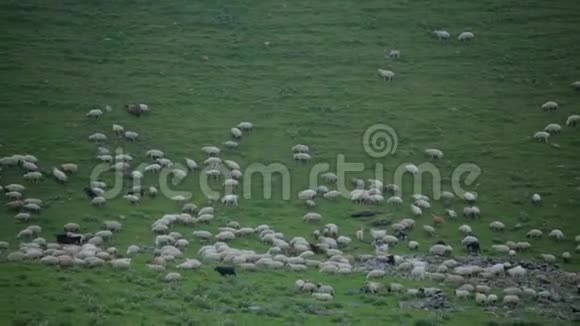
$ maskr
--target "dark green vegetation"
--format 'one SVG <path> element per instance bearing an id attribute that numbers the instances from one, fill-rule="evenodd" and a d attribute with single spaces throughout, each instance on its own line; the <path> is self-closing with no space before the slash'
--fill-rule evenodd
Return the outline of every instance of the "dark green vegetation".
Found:
<path id="1" fill-rule="evenodd" d="M 370 170 L 349 177 L 371 177 L 374 163 L 383 163 L 387 183 L 401 162 L 424 163 L 424 148 L 442 148 L 446 158 L 433 163 L 440 167 L 444 189 L 449 190 L 451 171 L 462 162 L 476 163 L 484 173 L 470 189 L 479 192 L 482 220 L 471 223 L 488 254 L 491 243 L 523 240 L 528 229 L 563 229 L 567 239 L 559 244 L 545 238 L 534 242 L 529 256 L 573 250 L 578 227 L 580 164 L 580 129 L 565 128 L 562 134 L 551 139 L 559 148 L 534 142 L 530 136 L 553 121 L 564 126 L 567 116 L 580 113 L 580 95 L 568 86 L 580 77 L 578 26 L 580 19 L 580 2 L 569 0 L 519 2 L 511 0 L 462 1 L 253 1 L 248 3 L 219 1 L 4 1 L 0 3 L 0 156 L 22 153 L 36 154 L 45 170 L 65 162 L 79 163 L 82 170 L 63 187 L 48 179 L 30 187 L 26 194 L 50 203 L 37 221 L 49 242 L 66 222 L 78 222 L 86 232 L 100 229 L 103 220 L 118 219 L 124 227 L 111 243 L 124 251 L 129 244 L 152 244 L 151 222 L 166 213 L 175 213 L 179 208 L 166 198 L 145 199 L 135 208 L 119 197 L 100 210 L 90 206 L 82 190 L 95 163 L 95 147 L 86 138 L 97 131 L 108 133 L 110 150 L 119 146 L 143 161 L 147 149 L 160 148 L 175 162 L 187 156 L 203 162 L 202 146 L 219 145 L 229 138 L 229 129 L 241 121 L 252 121 L 256 127 L 237 150 L 225 150 L 222 156 L 242 164 L 280 162 L 290 166 L 293 194 L 307 187 L 309 167 L 292 161 L 289 148 L 296 143 L 309 144 L 314 162 L 336 163 L 336 154 L 345 154 L 348 162 L 363 162 Z M 399 310 L 397 297 L 361 297 L 358 293 L 365 275 L 326 276 L 313 271 L 303 274 L 276 272 L 241 273 L 236 281 L 223 281 L 206 266 L 201 272 L 184 273 L 183 282 L 169 286 L 143 267 L 149 256 L 137 257 L 130 272 L 113 272 L 110 268 L 64 271 L 31 264 L 0 264 L 0 324 L 30 325 L 119 324 L 228 325 L 414 323 L 418 325 L 507 322 L 469 304 L 463 312 L 448 314 Z M 253 185 L 253 200 L 242 200 L 239 208 L 217 207 L 217 222 L 199 228 L 213 231 L 230 218 L 250 227 L 266 223 L 288 236 L 309 236 L 315 227 L 300 220 L 307 211 L 299 200 L 282 201 L 277 179 L 273 200 L 262 199 L 259 181 Z M 377 161 L 365 154 L 360 141 L 366 127 L 384 122 L 397 130 L 400 143 L 396 154 Z M 362 222 L 347 217 L 356 207 L 346 199 L 334 203 L 318 200 L 316 211 L 323 215 L 323 223 L 336 223 L 351 237 Z M 328 305 L 295 293 L 292 286 L 297 278 L 308 278 L 335 286 L 338 297 Z M 14 222 L 12 212 L 1 209 L 0 238 L 17 247 L 16 233 L 27 225 Z M 111 124 L 118 123 L 141 134 L 140 142 L 131 145 L 112 137 Z M 460 255 L 458 220 L 438 229 L 437 238 L 449 241 Z M 127 115 L 121 106 L 132 101 L 150 104 L 153 114 L 139 119 Z M 383 217 L 395 221 L 408 216 L 411 190 L 406 187 L 404 209 L 383 208 Z M 19 169 L 6 168 L 1 173 L 0 184 L 23 183 Z M 97 123 L 84 116 L 94 105 L 114 107 Z M 233 241 L 232 247 L 268 250 L 255 237 Z M 194 175 L 180 189 L 195 189 L 193 203 L 206 204 Z M 453 33 L 450 42 L 438 42 L 429 32 L 440 27 Z M 392 69 L 398 76 L 388 85 L 376 75 L 376 68 Z M 496 219 L 509 226 L 504 234 L 492 234 L 486 225 Z M 421 242 L 423 253 L 432 244 L 419 227 L 410 236 Z M 540 104 L 553 99 L 562 105 L 556 113 L 541 112 Z M 402 57 L 395 61 L 383 58 L 384 48 L 400 48 Z M 468 29 L 477 35 L 473 42 L 459 43 L 455 36 Z M 534 208 L 528 201 L 534 191 L 543 195 L 544 207 Z M 352 252 L 370 252 L 370 245 L 354 241 Z M 196 257 L 197 243 L 187 250 L 187 257 Z M 580 257 L 564 268 L 577 271 Z M 193 228 L 177 227 L 188 239 Z M 435 202 L 433 212 L 443 215 L 443 206 Z M 512 230 L 516 222 L 524 224 L 521 230 Z M 459 201 L 453 206 L 459 213 L 463 206 Z M 532 313 L 520 317 L 535 321 Z M 393 251 L 406 252 L 403 245 Z"/>

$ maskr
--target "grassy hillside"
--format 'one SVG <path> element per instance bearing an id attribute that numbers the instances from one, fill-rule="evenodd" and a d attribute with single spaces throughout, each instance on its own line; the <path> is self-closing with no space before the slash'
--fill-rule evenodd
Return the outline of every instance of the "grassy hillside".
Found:
<path id="1" fill-rule="evenodd" d="M 48 178 L 37 185 L 29 185 L 25 195 L 43 199 L 48 205 L 35 223 L 44 227 L 42 235 L 51 242 L 66 222 L 78 222 L 86 232 L 100 230 L 103 220 L 120 219 L 124 229 L 111 242 L 124 253 L 129 244 L 153 245 L 150 224 L 164 214 L 177 212 L 180 208 L 167 198 L 145 199 L 135 207 L 119 197 L 102 208 L 91 207 L 82 191 L 96 162 L 96 146 L 86 139 L 93 132 L 107 132 L 109 149 L 121 148 L 143 163 L 147 149 L 160 148 L 171 160 L 182 162 L 186 155 L 201 163 L 207 157 L 200 148 L 230 140 L 229 129 L 241 121 L 253 121 L 255 131 L 244 137 L 238 150 L 223 150 L 222 158 L 238 161 L 244 167 L 254 163 L 284 163 L 291 172 L 292 201 L 282 200 L 280 179 L 275 179 L 273 199 L 262 198 L 259 178 L 252 185 L 252 199 L 242 200 L 236 209 L 216 205 L 217 219 L 210 226 L 174 228 L 190 239 L 193 228 L 213 231 L 230 219 L 251 227 L 266 223 L 287 236 L 310 236 L 313 230 L 325 223 L 335 223 L 350 237 L 365 222 L 348 217 L 352 211 L 365 209 L 344 199 L 334 202 L 318 200 L 315 210 L 324 216 L 321 225 L 305 224 L 301 218 L 308 211 L 295 195 L 307 186 L 311 165 L 328 162 L 334 169 L 338 154 L 346 155 L 347 161 L 366 164 L 367 171 L 346 176 L 369 178 L 376 163 L 384 165 L 385 183 L 392 182 L 394 172 L 402 162 L 425 163 L 424 148 L 440 148 L 446 156 L 433 164 L 440 168 L 444 190 L 450 190 L 451 174 L 460 163 L 475 163 L 484 173 L 466 189 L 478 192 L 482 218 L 477 221 L 450 221 L 437 230 L 436 239 L 428 239 L 419 226 L 411 235 L 426 253 L 434 240 L 446 240 L 461 254 L 458 226 L 469 222 L 482 242 L 485 254 L 491 255 L 491 243 L 524 240 L 528 229 L 563 229 L 567 240 L 557 243 L 546 238 L 534 242 L 526 258 L 575 250 L 574 236 L 580 232 L 576 219 L 580 203 L 580 128 L 567 128 L 549 141 L 559 147 L 536 143 L 531 136 L 552 122 L 564 125 L 569 115 L 580 114 L 580 94 L 569 87 L 580 76 L 578 27 L 580 3 L 572 0 L 540 1 L 375 1 L 163 1 L 4 1 L 0 4 L 0 152 L 0 157 L 20 153 L 36 154 L 44 171 L 64 162 L 78 162 L 81 170 L 64 186 Z M 207 266 L 200 272 L 185 273 L 183 282 L 169 286 L 144 267 L 151 255 L 140 255 L 129 272 L 114 272 L 110 268 L 63 271 L 34 264 L 0 263 L 0 324 L 61 325 L 77 324 L 180 325 L 373 324 L 383 322 L 408 325 L 420 319 L 450 325 L 507 321 L 501 308 L 496 315 L 469 304 L 456 314 L 399 309 L 397 297 L 363 297 L 357 292 L 364 283 L 364 274 L 331 277 L 312 270 L 306 273 L 272 272 L 241 273 L 236 280 L 223 280 Z M 389 124 L 400 136 L 397 153 L 376 160 L 365 153 L 361 140 L 366 129 L 377 123 Z M 335 286 L 337 298 L 328 305 L 295 293 L 294 280 L 307 278 Z M 0 239 L 19 247 L 15 235 L 26 226 L 13 220 L 14 212 L 1 208 Z M 381 206 L 382 216 L 393 221 L 410 216 L 411 178 L 405 178 L 403 209 Z M 290 147 L 298 143 L 309 144 L 313 159 L 308 165 L 293 162 Z M 114 122 L 142 135 L 135 145 L 115 138 L 110 130 Z M 199 190 L 198 172 L 177 188 L 193 190 L 193 202 L 202 207 L 208 201 Z M 122 107 L 130 102 L 147 103 L 154 112 L 139 119 L 128 115 Z M 265 252 L 269 247 L 254 237 L 234 240 L 230 246 Z M 21 170 L 9 167 L 0 171 L 0 184 L 23 183 Z M 91 107 L 113 107 L 100 121 L 90 121 L 84 116 Z M 538 321 L 532 303 L 509 317 Z M 393 83 L 384 83 L 376 74 L 377 68 L 391 69 L 397 74 Z M 509 231 L 499 234 L 490 232 L 487 225 L 496 219 L 506 223 Z M 353 242 L 349 253 L 371 253 L 370 242 Z M 436 28 L 451 31 L 451 41 L 440 42 L 429 33 Z M 549 99 L 561 103 L 558 112 L 543 112 L 539 107 Z M 473 31 L 477 37 L 470 43 L 455 40 L 461 31 Z M 393 60 L 384 57 L 384 48 L 401 49 L 401 59 Z M 545 204 L 537 209 L 528 201 L 532 193 L 541 193 Z M 185 256 L 195 258 L 201 244 L 193 241 Z M 444 204 L 434 201 L 432 212 L 443 215 Z M 580 271 L 579 257 L 564 268 Z M 155 186 L 158 179 L 148 176 L 144 183 Z M 458 201 L 451 207 L 461 213 L 464 204 Z M 396 253 L 407 253 L 405 245 L 392 249 Z M 431 224 L 428 216 L 417 224 Z"/>

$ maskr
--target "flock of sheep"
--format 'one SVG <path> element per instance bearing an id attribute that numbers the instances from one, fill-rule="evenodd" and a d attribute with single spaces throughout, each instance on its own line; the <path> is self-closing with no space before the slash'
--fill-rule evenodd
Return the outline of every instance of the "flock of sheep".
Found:
<path id="1" fill-rule="evenodd" d="M 510 306 L 521 304 L 526 297 L 548 299 L 555 294 L 550 289 L 513 286 L 499 290 L 486 284 L 486 280 L 503 277 L 522 283 L 528 276 L 528 269 L 508 259 L 530 250 L 535 240 L 544 236 L 544 231 L 537 229 L 528 230 L 527 239 L 514 239 L 503 244 L 493 244 L 489 248 L 507 261 L 489 266 L 462 264 L 452 258 L 457 251 L 448 243 L 434 243 L 429 248 L 429 255 L 445 258 L 439 265 L 431 264 L 414 256 L 390 255 L 389 249 L 403 243 L 412 251 L 424 246 L 412 238 L 418 231 L 432 236 L 449 220 L 459 221 L 462 217 L 450 206 L 455 202 L 465 203 L 461 216 L 467 221 L 481 218 L 477 194 L 469 191 L 458 197 L 450 192 L 443 192 L 442 201 L 447 208 L 444 215 L 438 216 L 431 211 L 431 198 L 417 193 L 409 199 L 409 218 L 404 218 L 383 229 L 374 228 L 367 231 L 362 227 L 352 235 L 342 232 L 337 224 L 328 223 L 314 229 L 311 235 L 290 237 L 267 225 L 251 226 L 235 221 L 219 226 L 216 233 L 204 229 L 214 222 L 216 198 L 210 198 L 209 206 L 199 207 L 180 195 L 170 198 L 181 205 L 181 212 L 165 214 L 151 224 L 152 244 L 142 243 L 133 244 L 122 250 L 110 244 L 123 229 L 119 221 L 105 221 L 100 229 L 87 230 L 73 220 L 63 226 L 64 240 L 70 239 L 72 243 L 54 243 L 42 237 L 43 229 L 39 224 L 29 225 L 17 233 L 18 245 L 11 246 L 9 241 L 0 241 L 0 251 L 9 262 L 33 261 L 61 267 L 94 267 L 108 265 L 115 269 L 130 269 L 135 255 L 148 255 L 148 268 L 163 274 L 162 279 L 169 282 L 179 281 L 185 271 L 197 270 L 206 264 L 234 266 L 243 271 L 268 270 L 285 270 L 299 272 L 314 268 L 325 274 L 349 275 L 366 272 L 367 281 L 362 288 L 365 293 L 376 294 L 385 291 L 416 296 L 429 296 L 442 292 L 437 288 L 407 288 L 395 282 L 386 286 L 378 280 L 386 276 L 385 269 L 368 270 L 361 262 L 375 259 L 388 262 L 400 277 L 423 280 L 455 287 L 455 295 L 460 298 L 471 298 L 479 305 L 494 305 L 501 301 Z M 221 200 L 222 206 L 233 207 L 240 205 L 236 190 L 243 175 L 239 162 L 220 158 L 222 151 L 217 146 L 206 146 L 201 149 L 207 156 L 201 168 L 195 160 L 185 157 L 179 167 L 159 149 L 150 149 L 145 154 L 148 160 L 142 170 L 132 169 L 134 158 L 131 154 L 113 154 L 106 146 L 109 137 L 104 131 L 89 135 L 88 140 L 97 144 L 96 161 L 107 164 L 112 172 L 123 173 L 134 182 L 124 198 L 134 206 L 146 196 L 156 198 L 160 191 L 153 185 L 143 186 L 145 174 L 157 174 L 167 170 L 175 183 L 183 181 L 191 172 L 198 171 L 221 183 L 226 191 Z M 397 185 L 374 179 L 354 179 L 350 199 L 354 204 L 403 206 L 405 202 Z M 37 217 L 43 206 L 42 199 L 26 197 L 27 187 L 18 183 L 0 186 L 7 201 L 5 207 L 14 211 L 17 222 L 27 223 Z M 22 179 L 31 186 L 42 181 L 46 174 L 35 156 L 19 154 L 0 158 L 1 172 L 23 173 Z M 342 194 L 332 188 L 339 180 L 333 172 L 320 175 L 323 184 L 314 189 L 304 189 L 296 195 L 311 210 L 319 199 L 330 201 L 340 200 Z M 298 291 L 310 294 L 318 300 L 332 300 L 337 294 L 331 286 L 300 279 L 294 284 Z M 456 245 L 476 254 L 482 245 L 469 224 L 463 224 L 457 230 L 461 236 Z M 93 206 L 106 206 L 107 183 L 94 180 L 84 189 Z M 243 137 L 251 133 L 254 126 L 249 122 L 242 122 L 230 129 L 231 138 L 221 144 L 227 148 L 236 149 Z M 64 162 L 60 166 L 50 168 L 50 173 L 57 182 L 64 184 L 80 169 L 76 163 Z M 236 239 L 253 237 L 271 247 L 265 252 L 232 247 L 227 243 Z M 572 260 L 571 252 L 580 252 L 580 236 L 575 236 L 577 246 L 557 256 L 546 252 L 538 257 L 548 264 Z M 113 123 L 111 133 L 131 143 L 139 141 L 140 134 Z M 312 159 L 310 148 L 302 143 L 291 148 L 294 160 L 307 163 Z M 351 254 L 353 241 L 368 244 L 369 238 L 375 246 L 372 254 Z M 534 138 L 545 141 L 563 128 L 552 122 L 544 130 L 535 134 Z M 138 117 L 151 113 L 150 107 L 144 104 L 129 104 L 126 112 Z M 302 217 L 303 221 L 319 226 L 324 217 L 319 213 L 309 211 Z M 187 257 L 184 252 L 194 241 L 203 243 L 195 258 Z M 443 150 L 430 148 L 425 150 L 425 156 L 435 160 L 443 158 Z M 491 221 L 488 226 L 492 232 L 503 232 L 507 225 L 500 221 Z M 92 109 L 86 115 L 89 119 L 100 120 L 106 115 L 101 109 Z M 553 229 L 546 235 L 554 241 L 564 240 L 565 236 L 561 230 Z M 431 217 L 432 225 L 424 224 L 417 230 L 416 223 L 427 211 Z M 379 69 L 380 76 L 390 82 L 396 76 L 392 71 Z M 173 230 L 176 225 L 191 227 L 191 234 L 182 234 Z M 575 285 L 579 280 L 577 273 L 564 273 L 570 284 Z M 580 119 L 580 115 L 571 115 L 565 124 L 573 128 Z M 547 102 L 541 108 L 547 111 L 559 109 L 557 102 Z M 462 32 L 457 40 L 465 41 L 474 39 L 474 33 Z M 433 35 L 442 40 L 449 39 L 450 33 L 436 30 Z M 531 204 L 542 205 L 542 199 L 539 194 L 532 194 Z M 417 166 L 410 164 L 405 167 L 409 174 L 419 173 Z M 389 50 L 388 57 L 399 58 L 399 50 Z M 580 82 L 575 82 L 572 87 L 580 90 Z"/>

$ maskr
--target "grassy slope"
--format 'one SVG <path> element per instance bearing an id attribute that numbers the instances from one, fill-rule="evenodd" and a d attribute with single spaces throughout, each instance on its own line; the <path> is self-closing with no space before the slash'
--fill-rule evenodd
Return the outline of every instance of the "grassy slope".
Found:
<path id="1" fill-rule="evenodd" d="M 229 128 L 244 119 L 258 126 L 237 151 L 226 151 L 223 156 L 247 165 L 254 162 L 284 162 L 291 168 L 293 192 L 306 188 L 308 168 L 290 162 L 289 146 L 299 142 L 311 145 L 315 162 L 334 162 L 337 154 L 345 154 L 350 162 L 376 163 L 363 152 L 360 138 L 367 127 L 378 122 L 393 126 L 400 136 L 399 152 L 379 162 L 385 165 L 387 181 L 401 162 L 423 163 L 425 147 L 443 148 L 447 158 L 437 163 L 448 182 L 452 169 L 462 162 L 474 162 L 485 172 L 474 189 L 481 194 L 482 221 L 471 224 L 487 246 L 494 238 L 520 240 L 528 228 L 563 228 L 570 239 L 558 245 L 546 240 L 535 242 L 532 254 L 573 250 L 572 236 L 580 231 L 575 221 L 578 206 L 578 130 L 567 129 L 556 140 L 560 149 L 534 143 L 529 136 L 552 121 L 564 124 L 566 116 L 579 112 L 580 98 L 567 86 L 580 75 L 577 57 L 580 47 L 576 34 L 580 4 L 571 0 L 519 2 L 513 1 L 370 1 L 363 2 L 257 1 L 246 4 L 221 1 L 123 2 L 79 2 L 5 1 L 0 4 L 0 46 L 0 134 L 0 156 L 21 152 L 36 153 L 45 168 L 67 161 L 79 162 L 83 171 L 64 188 L 46 180 L 26 193 L 51 202 L 40 221 L 47 239 L 67 221 L 79 221 L 85 230 L 97 230 L 102 220 L 125 216 L 123 232 L 113 240 L 117 247 L 152 241 L 148 225 L 162 214 L 177 210 L 169 200 L 145 201 L 135 209 L 119 198 L 100 211 L 89 206 L 80 191 L 94 162 L 94 146 L 85 140 L 93 131 L 109 132 L 111 123 L 119 123 L 143 136 L 135 146 L 111 140 L 109 148 L 119 145 L 142 160 L 145 149 L 161 148 L 175 161 L 186 155 L 202 161 L 201 147 L 226 141 Z M 140 267 L 128 275 L 103 271 L 59 273 L 43 267 L 0 265 L 2 288 L 16 295 L 0 297 L 0 321 L 25 321 L 24 312 L 34 312 L 33 319 L 57 322 L 64 314 L 82 322 L 106 323 L 125 322 L 152 324 L 157 321 L 208 321 L 225 324 L 307 322 L 344 322 L 403 321 L 416 318 L 441 318 L 423 313 L 398 311 L 395 298 L 371 300 L 348 294 L 362 285 L 364 276 L 328 277 L 311 271 L 305 276 L 334 285 L 341 296 L 329 308 L 339 312 L 329 316 L 308 313 L 312 301 L 294 296 L 290 289 L 297 275 L 267 272 L 242 276 L 236 285 L 221 281 L 214 275 L 188 274 L 180 286 L 168 287 Z M 233 210 L 218 208 L 220 219 L 235 219 L 247 225 L 269 224 L 289 236 L 309 234 L 314 227 L 302 224 L 300 218 L 306 211 L 298 201 L 282 202 L 278 191 L 273 201 L 254 197 Z M 336 222 L 350 236 L 360 224 L 346 217 L 353 208 L 349 202 L 318 203 L 325 222 Z M 478 38 L 470 44 L 436 42 L 427 31 L 441 27 L 455 34 L 472 29 Z M 486 225 L 496 218 L 514 226 L 519 217 L 527 217 L 525 229 L 497 236 L 488 233 Z M 128 117 L 120 107 L 130 101 L 149 103 L 156 112 L 142 120 Z M 14 234 L 24 226 L 14 223 L 10 212 L 2 211 L 0 238 L 15 242 Z M 108 104 L 117 109 L 98 122 L 88 122 L 83 115 L 95 104 Z M 386 86 L 374 74 L 380 66 L 396 71 L 396 81 Z M 245 299 L 267 307 L 261 316 L 231 307 L 243 307 Z M 451 223 L 440 230 L 439 237 L 457 244 L 456 224 Z M 562 104 L 561 111 L 546 114 L 538 106 L 553 98 Z M 541 192 L 545 199 L 544 208 L 534 209 L 527 202 L 532 192 Z M 394 62 L 383 59 L 384 47 L 401 49 L 403 58 Z M 21 181 L 20 172 L 10 169 L 2 171 L 2 184 Z M 470 309 L 446 322 L 459 324 L 472 314 L 484 318 L 479 309 Z M 255 241 L 242 239 L 232 244 L 266 250 Z M 393 220 L 408 216 L 408 210 L 385 211 Z M 429 240 L 418 230 L 412 235 L 428 248 Z M 193 201 L 202 205 L 205 201 L 197 190 Z M 182 187 L 197 189 L 195 177 Z M 357 243 L 353 251 L 368 250 L 368 245 Z M 187 250 L 194 257 L 198 245 Z M 443 207 L 437 203 L 433 209 L 440 213 Z M 191 229 L 178 229 L 189 235 Z"/>

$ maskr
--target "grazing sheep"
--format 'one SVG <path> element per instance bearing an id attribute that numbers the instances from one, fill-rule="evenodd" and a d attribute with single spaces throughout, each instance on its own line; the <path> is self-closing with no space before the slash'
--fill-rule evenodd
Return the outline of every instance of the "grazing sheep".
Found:
<path id="1" fill-rule="evenodd" d="M 461 41 L 468 41 L 474 39 L 474 34 L 471 32 L 463 32 L 458 36 L 458 40 Z"/>
<path id="2" fill-rule="evenodd" d="M 23 177 L 25 180 L 33 183 L 37 183 L 41 180 L 43 175 L 42 174 L 41 172 L 29 172 L 25 174 L 24 173 Z"/>
<path id="3" fill-rule="evenodd" d="M 408 244 L 408 248 L 411 250 L 418 250 L 419 248 L 419 243 L 416 241 L 409 241 Z"/>
<path id="4" fill-rule="evenodd" d="M 542 254 L 540 255 L 542 259 L 543 260 L 548 263 L 555 263 L 556 261 L 556 257 L 554 255 L 550 254 Z"/>
<path id="5" fill-rule="evenodd" d="M 95 119 L 95 120 L 100 118 L 103 114 L 103 111 L 99 109 L 91 109 L 86 115 L 88 118 Z"/>
<path id="6" fill-rule="evenodd" d="M 392 59 L 396 59 L 400 58 L 400 50 L 393 49 L 389 50 L 385 49 L 385 56 Z"/>
<path id="7" fill-rule="evenodd" d="M 571 254 L 568 252 L 563 252 L 561 256 L 564 263 L 569 263 L 571 258 Z"/>
<path id="8" fill-rule="evenodd" d="M 554 111 L 558 109 L 559 107 L 558 103 L 554 101 L 550 101 L 546 102 L 541 106 L 542 110 L 547 111 Z"/>
<path id="9" fill-rule="evenodd" d="M 88 137 L 89 141 L 94 142 L 103 142 L 107 140 L 107 136 L 101 133 L 94 133 Z"/>
<path id="10" fill-rule="evenodd" d="M 513 278 L 522 278 L 526 276 L 527 274 L 527 270 L 524 268 L 520 266 L 518 266 L 507 270 L 509 276 L 510 275 Z"/>
<path id="11" fill-rule="evenodd" d="M 471 293 L 469 291 L 457 289 L 456 291 L 455 289 L 455 294 L 457 298 L 462 299 L 467 298 L 471 296 Z"/>
<path id="12" fill-rule="evenodd" d="M 60 165 L 61 169 L 61 170 L 66 173 L 76 173 L 78 170 L 78 165 L 73 163 L 65 163 Z"/>
<path id="13" fill-rule="evenodd" d="M 544 129 L 544 131 L 549 133 L 551 135 L 556 135 L 560 133 L 562 129 L 562 128 L 559 124 L 553 123 L 549 123 Z"/>
<path id="14" fill-rule="evenodd" d="M 225 195 L 222 199 L 222 203 L 227 207 L 238 206 L 238 197 L 239 196 L 230 194 L 231 195 Z"/>
<path id="15" fill-rule="evenodd" d="M 308 213 L 303 216 L 303 220 L 307 222 L 315 222 L 320 221 L 322 217 L 320 214 L 312 212 Z"/>
<path id="16" fill-rule="evenodd" d="M 547 132 L 543 131 L 537 131 L 533 136 L 533 138 L 537 140 L 539 142 L 543 142 L 547 143 L 550 136 L 551 135 Z"/>
<path id="17" fill-rule="evenodd" d="M 531 229 L 526 235 L 527 238 L 541 238 L 543 236 L 543 232 L 541 230 L 535 229 Z"/>
<path id="18" fill-rule="evenodd" d="M 368 279 L 375 279 L 384 277 L 386 273 L 382 270 L 373 270 L 369 272 L 366 277 Z"/>
<path id="19" fill-rule="evenodd" d="M 430 253 L 434 255 L 440 256 L 444 256 L 448 255 L 452 253 L 453 249 L 451 246 L 446 245 L 436 244 L 437 245 L 433 245 L 430 249 Z"/>
<path id="20" fill-rule="evenodd" d="M 575 127 L 580 121 L 580 115 L 572 115 L 568 117 L 566 122 L 566 126 L 571 127 Z"/>
<path id="21" fill-rule="evenodd" d="M 309 147 L 306 145 L 300 144 L 296 144 L 298 145 L 294 145 L 291 149 L 294 153 L 308 153 L 309 151 Z"/>
<path id="22" fill-rule="evenodd" d="M 542 201 L 542 199 L 540 195 L 536 193 L 534 193 L 531 198 L 532 205 L 533 204 L 537 206 L 540 206 Z"/>
<path id="23" fill-rule="evenodd" d="M 476 293 L 475 296 L 475 300 L 478 305 L 483 305 L 487 304 L 487 296 L 485 294 L 481 293 Z"/>
<path id="24" fill-rule="evenodd" d="M 380 77 L 384 79 L 384 81 L 392 81 L 395 76 L 395 74 L 393 71 L 381 69 L 378 69 L 378 73 Z"/>
<path id="25" fill-rule="evenodd" d="M 497 221 L 495 221 L 489 224 L 489 228 L 494 231 L 500 231 L 500 232 L 505 230 L 505 224 L 501 222 Z"/>
<path id="26" fill-rule="evenodd" d="M 572 88 L 576 90 L 580 90 L 580 81 L 576 81 L 572 83 L 571 86 Z"/>
<path id="27" fill-rule="evenodd" d="M 450 38 L 450 33 L 444 30 L 436 30 L 432 32 L 439 40 L 446 40 Z"/>
<path id="28" fill-rule="evenodd" d="M 233 128 L 231 128 L 231 134 L 234 138 L 238 139 L 242 137 L 242 131 L 239 129 L 235 127 Z"/>
<path id="29" fill-rule="evenodd" d="M 54 169 L 53 167 L 52 173 L 55 178 L 58 181 L 56 182 L 62 183 L 66 182 L 68 179 L 67 175 L 63 172 L 55 167 Z"/>
<path id="30" fill-rule="evenodd" d="M 165 281 L 169 282 L 173 282 L 178 281 L 182 279 L 182 277 L 179 273 L 173 272 L 169 272 L 171 273 L 166 274 L 164 278 Z"/>
<path id="31" fill-rule="evenodd" d="M 493 294 L 489 294 L 487 297 L 486 303 L 489 305 L 495 305 L 497 303 L 498 299 L 497 295 Z"/>
<path id="32" fill-rule="evenodd" d="M 120 259 L 114 259 L 110 261 L 111 265 L 112 265 L 113 269 L 129 269 L 131 265 L 131 258 L 122 258 Z"/>
<path id="33" fill-rule="evenodd" d="M 424 224 L 423 229 L 429 236 L 433 236 L 434 232 L 435 234 L 435 230 L 432 226 L 426 225 L 425 225 Z"/>
<path id="34" fill-rule="evenodd" d="M 505 295 L 503 299 L 503 304 L 506 305 L 512 306 L 516 306 L 519 304 L 520 300 L 518 296 L 516 295 Z"/>
<path id="35" fill-rule="evenodd" d="M 472 228 L 468 225 L 463 225 L 458 228 L 459 232 L 463 233 L 464 234 L 468 234 L 472 233 Z"/>
<path id="36" fill-rule="evenodd" d="M 562 231 L 558 229 L 554 229 L 549 233 L 549 237 L 554 239 L 557 240 L 562 240 L 564 239 L 564 235 Z"/>
<path id="37" fill-rule="evenodd" d="M 425 155 L 426 155 L 432 159 L 442 159 L 443 157 L 443 153 L 441 150 L 435 149 L 429 148 L 431 149 L 427 149 L 424 151 Z"/>
<path id="38" fill-rule="evenodd" d="M 253 128 L 253 124 L 250 122 L 240 122 L 236 127 L 241 130 L 247 132 L 252 130 Z"/>
<path id="39" fill-rule="evenodd" d="M 132 142 L 136 141 L 139 136 L 139 134 L 135 132 L 131 131 L 126 131 L 124 135 L 125 139 L 129 140 L 128 141 Z"/>
<path id="40" fill-rule="evenodd" d="M 294 160 L 298 161 L 307 162 L 311 160 L 311 156 L 307 153 L 295 153 L 293 156 Z"/>

